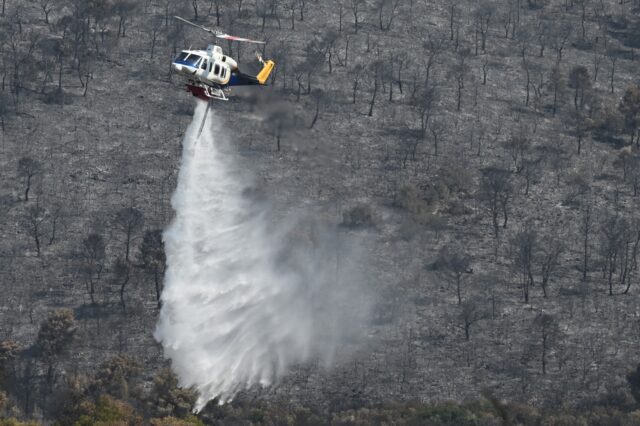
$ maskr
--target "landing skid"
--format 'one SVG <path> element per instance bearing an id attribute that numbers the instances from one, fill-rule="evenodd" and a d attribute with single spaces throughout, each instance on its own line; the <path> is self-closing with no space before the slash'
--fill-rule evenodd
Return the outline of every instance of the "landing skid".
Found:
<path id="1" fill-rule="evenodd" d="M 225 101 L 229 101 L 223 89 L 219 87 L 210 86 L 201 83 L 190 80 L 187 85 L 187 91 L 191 92 L 195 96 L 201 99 L 206 101 L 210 99 L 220 100 Z"/>
<path id="2" fill-rule="evenodd" d="M 211 86 L 206 86 L 205 89 L 205 95 L 211 99 L 221 100 L 224 101 L 228 101 L 228 99 L 225 94 L 223 90 L 219 88 L 209 87 Z"/>

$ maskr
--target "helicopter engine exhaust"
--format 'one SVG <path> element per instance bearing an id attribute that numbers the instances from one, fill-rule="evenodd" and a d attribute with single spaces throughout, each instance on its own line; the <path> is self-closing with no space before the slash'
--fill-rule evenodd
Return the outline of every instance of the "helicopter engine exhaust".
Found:
<path id="1" fill-rule="evenodd" d="M 228 402 L 243 390 L 276 384 L 295 366 L 313 359 L 320 365 L 329 366 L 346 357 L 353 345 L 364 333 L 369 304 L 360 269 L 365 267 L 355 248 L 361 242 L 338 236 L 337 228 L 308 221 L 300 214 L 278 219 L 263 201 L 256 200 L 253 180 L 225 137 L 225 130 L 213 112 L 208 112 L 204 102 L 198 102 L 193 119 L 185 135 L 177 187 L 171 201 L 176 216 L 163 235 L 167 260 L 161 310 L 154 336 L 161 343 L 181 386 L 193 387 L 200 393 L 194 411 L 200 411 L 209 401 Z M 200 138 L 197 134 L 206 113 L 210 116 Z"/>

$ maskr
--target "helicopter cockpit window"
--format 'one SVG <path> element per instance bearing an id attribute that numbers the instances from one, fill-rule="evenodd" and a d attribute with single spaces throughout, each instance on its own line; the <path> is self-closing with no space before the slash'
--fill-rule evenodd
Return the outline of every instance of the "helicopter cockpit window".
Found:
<path id="1" fill-rule="evenodd" d="M 200 55 L 191 54 L 187 52 L 182 52 L 174 61 L 174 62 L 194 67 L 198 67 L 198 62 L 202 59 Z"/>
<path id="2" fill-rule="evenodd" d="M 174 62 L 181 62 L 185 60 L 189 55 L 190 54 L 186 52 L 182 52 L 175 58 Z"/>
<path id="3" fill-rule="evenodd" d="M 200 68 L 204 70 L 208 69 L 207 68 L 208 61 L 205 58 L 202 62 L 201 66 Z"/>

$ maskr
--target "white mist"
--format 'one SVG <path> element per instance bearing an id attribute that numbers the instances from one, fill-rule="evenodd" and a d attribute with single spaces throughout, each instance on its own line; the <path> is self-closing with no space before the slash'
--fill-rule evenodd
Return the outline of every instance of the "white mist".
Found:
<path id="1" fill-rule="evenodd" d="M 342 284 L 337 280 L 335 242 L 315 226 L 310 235 L 293 224 L 284 229 L 267 222 L 265 210 L 242 194 L 251 185 L 250 177 L 235 158 L 233 148 L 224 142 L 224 130 L 210 112 L 203 133 L 197 139 L 197 132 L 205 111 L 206 103 L 198 102 L 193 120 L 185 135 L 181 167 L 172 203 L 176 216 L 164 234 L 167 264 L 160 316 L 155 335 L 162 345 L 182 386 L 193 386 L 199 391 L 198 412 L 209 401 L 217 397 L 223 402 L 231 400 L 238 391 L 257 385 L 267 386 L 274 383 L 293 365 L 315 357 L 328 364 L 341 341 L 361 334 L 366 308 L 354 274 Z"/>

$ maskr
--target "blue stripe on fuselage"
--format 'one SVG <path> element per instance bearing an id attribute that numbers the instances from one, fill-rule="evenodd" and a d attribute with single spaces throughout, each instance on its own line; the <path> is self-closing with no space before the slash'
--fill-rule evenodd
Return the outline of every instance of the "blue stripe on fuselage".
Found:
<path id="1" fill-rule="evenodd" d="M 240 73 L 233 72 L 231 76 L 229 81 L 228 86 L 251 85 L 255 85 L 259 84 L 255 78 L 250 78 L 250 76 L 247 76 Z"/>
<path id="2" fill-rule="evenodd" d="M 186 66 L 192 69 L 196 69 L 196 68 L 193 64 L 186 61 L 174 61 L 173 64 L 176 64 Z"/>

